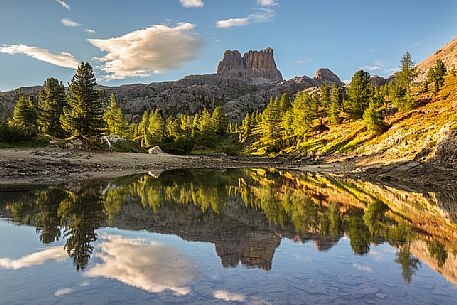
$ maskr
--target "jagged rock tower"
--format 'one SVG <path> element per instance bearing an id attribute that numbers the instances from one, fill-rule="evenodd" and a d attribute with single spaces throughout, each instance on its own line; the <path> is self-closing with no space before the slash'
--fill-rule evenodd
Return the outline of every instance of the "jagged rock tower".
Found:
<path id="1" fill-rule="evenodd" d="M 268 47 L 267 49 L 259 51 L 252 51 L 246 52 L 242 57 L 240 52 L 236 50 L 229 50 L 224 52 L 224 56 L 217 69 L 217 75 L 229 78 L 240 78 L 249 80 L 249 82 L 258 84 L 265 83 L 270 83 L 283 80 L 281 73 L 277 68 L 274 58 L 273 49 Z"/>

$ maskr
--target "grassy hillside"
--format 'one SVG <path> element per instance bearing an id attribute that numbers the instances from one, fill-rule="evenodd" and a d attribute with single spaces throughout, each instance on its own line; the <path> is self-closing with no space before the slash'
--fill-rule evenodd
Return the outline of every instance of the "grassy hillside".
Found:
<path id="1" fill-rule="evenodd" d="M 306 140 L 282 150 L 279 155 L 293 155 L 299 160 L 326 160 L 332 162 L 346 159 L 357 158 L 367 163 L 384 163 L 403 160 L 434 161 L 450 163 L 456 163 L 455 148 L 457 133 L 457 76 L 449 75 L 442 90 L 438 94 L 426 93 L 416 93 L 417 106 L 409 111 L 398 111 L 394 108 L 379 108 L 389 128 L 386 132 L 380 135 L 376 135 L 368 131 L 363 120 L 351 121 L 347 119 L 337 125 L 329 125 L 329 131 L 314 131 L 309 134 Z M 256 149 L 247 149 L 247 153 L 258 154 L 266 153 L 257 141 L 254 145 Z"/>

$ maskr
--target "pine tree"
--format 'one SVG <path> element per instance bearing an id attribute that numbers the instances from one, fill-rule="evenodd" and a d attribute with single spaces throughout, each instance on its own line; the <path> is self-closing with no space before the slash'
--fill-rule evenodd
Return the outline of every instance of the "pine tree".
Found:
<path id="1" fill-rule="evenodd" d="M 166 129 L 164 119 L 160 111 L 160 110 L 157 109 L 150 115 L 149 120 L 149 125 L 148 129 L 152 142 L 147 146 L 151 146 L 160 144 L 164 141 Z"/>
<path id="2" fill-rule="evenodd" d="M 320 93 L 321 93 L 320 97 L 321 105 L 325 108 L 327 108 L 330 103 L 331 89 L 327 84 L 326 82 L 323 82 L 322 86 L 321 84 Z"/>
<path id="3" fill-rule="evenodd" d="M 281 119 L 279 105 L 279 100 L 271 98 L 269 103 L 265 109 L 262 114 L 261 123 L 262 130 L 263 134 L 263 138 L 266 140 L 273 140 L 277 139 L 280 135 Z"/>
<path id="4" fill-rule="evenodd" d="M 148 111 L 145 111 L 142 116 L 140 123 L 138 125 L 138 137 L 140 138 L 140 142 L 142 147 L 146 147 L 148 146 L 147 144 L 151 142 L 150 136 L 148 128 L 149 128 L 149 115 Z"/>
<path id="5" fill-rule="evenodd" d="M 27 133 L 35 135 L 37 132 L 37 117 L 38 115 L 36 107 L 31 97 L 22 96 L 17 102 L 14 109 L 13 116 L 12 120 L 10 120 L 10 124 L 21 129 Z"/>
<path id="6" fill-rule="evenodd" d="M 181 134 L 181 130 L 179 125 L 178 120 L 174 120 L 172 117 L 168 117 L 166 121 L 166 135 L 171 138 L 174 139 L 175 139 L 179 138 Z"/>
<path id="7" fill-rule="evenodd" d="M 38 95 L 39 100 L 38 105 L 38 121 L 39 129 L 44 133 L 56 137 L 61 137 L 65 136 L 65 133 L 60 122 L 60 117 L 63 113 L 63 109 L 66 105 L 65 90 L 63 84 L 56 79 L 51 77 L 46 80 Z"/>
<path id="8" fill-rule="evenodd" d="M 386 124 L 382 118 L 377 110 L 377 105 L 376 107 L 375 103 L 371 102 L 369 106 L 365 111 L 364 115 L 363 116 L 364 121 L 368 130 L 377 134 L 379 134 L 383 133 L 386 129 L 387 128 Z"/>
<path id="9" fill-rule="evenodd" d="M 427 76 L 427 84 L 430 83 L 434 83 L 434 92 L 437 93 L 444 84 L 444 76 L 446 75 L 447 71 L 447 70 L 443 61 L 439 59 L 436 62 L 435 66 L 431 68 L 430 69 Z"/>
<path id="10" fill-rule="evenodd" d="M 398 85 L 406 91 L 406 95 L 411 96 L 411 87 L 413 82 L 417 75 L 417 70 L 416 72 L 415 64 L 412 60 L 411 54 L 407 51 L 403 56 L 401 60 L 400 70 L 396 75 Z"/>
<path id="11" fill-rule="evenodd" d="M 106 123 L 107 129 L 107 134 L 112 135 L 117 135 L 123 137 L 128 137 L 129 133 L 129 129 L 128 122 L 124 119 L 123 114 L 121 108 L 117 106 L 117 102 L 113 93 L 110 98 L 109 105 L 103 117 Z"/>
<path id="12" fill-rule="evenodd" d="M 289 94 L 287 92 L 282 95 L 280 100 L 279 103 L 279 108 L 282 115 L 286 113 L 291 107 L 292 106 L 291 103 Z"/>
<path id="13" fill-rule="evenodd" d="M 214 128 L 214 130 L 218 136 L 222 136 L 226 133 L 229 122 L 228 116 L 222 108 L 223 107 L 219 106 L 218 105 L 212 114 L 212 120 Z"/>
<path id="14" fill-rule="evenodd" d="M 69 86 L 68 107 L 64 107 L 64 113 L 61 117 L 60 121 L 64 130 L 68 131 L 71 135 L 90 136 L 96 136 L 101 135 L 104 129 L 103 110 L 103 105 L 99 98 L 99 94 L 95 87 L 96 87 L 96 80 L 92 68 L 89 63 L 81 62 Z"/>
<path id="15" fill-rule="evenodd" d="M 370 77 L 369 73 L 362 70 L 357 71 L 353 77 L 349 88 L 348 95 L 349 97 L 347 110 L 353 119 L 358 119 L 362 117 L 366 108 L 368 108 L 373 92 L 373 88 L 370 82 Z"/>
<path id="16" fill-rule="evenodd" d="M 204 137 L 209 137 L 214 135 L 214 127 L 211 115 L 207 109 L 205 108 L 202 112 L 201 117 L 200 115 L 199 125 L 200 135 Z"/>
<path id="17" fill-rule="evenodd" d="M 248 112 L 242 122 L 240 134 L 240 142 L 243 142 L 250 136 L 252 128 L 251 124 L 251 116 Z"/>
<path id="18" fill-rule="evenodd" d="M 312 99 L 307 92 L 299 92 L 297 95 L 293 104 L 292 112 L 293 116 L 293 121 L 292 125 L 295 135 L 302 137 L 312 128 L 313 122 L 315 118 L 315 112 Z"/>

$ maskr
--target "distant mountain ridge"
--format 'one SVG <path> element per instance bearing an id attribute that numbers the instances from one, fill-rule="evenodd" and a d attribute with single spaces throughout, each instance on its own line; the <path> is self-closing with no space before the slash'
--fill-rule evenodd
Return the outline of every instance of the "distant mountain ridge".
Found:
<path id="1" fill-rule="evenodd" d="M 425 81 L 427 76 L 428 70 L 436 64 L 436 60 L 440 59 L 444 62 L 448 70 L 457 69 L 457 37 L 455 39 L 449 42 L 444 46 L 433 54 L 417 65 L 418 72 L 418 76 L 417 81 Z"/>
<path id="2" fill-rule="evenodd" d="M 160 109 L 165 114 L 174 116 L 181 113 L 190 114 L 195 114 L 206 108 L 213 109 L 220 104 L 234 121 L 240 121 L 247 113 L 258 109 L 262 110 L 271 96 L 279 96 L 286 92 L 293 95 L 302 90 L 313 87 L 319 87 L 324 81 L 330 84 L 335 83 L 340 86 L 344 85 L 336 74 L 328 69 L 319 69 L 313 77 L 301 76 L 285 81 L 276 65 L 273 48 L 268 48 L 258 51 L 250 50 L 242 56 L 238 50 L 225 50 L 224 55 L 217 68 L 217 74 L 191 75 L 175 81 L 140 84 L 122 85 L 118 87 L 99 86 L 103 100 L 107 100 L 112 93 L 116 95 L 119 104 L 123 109 L 128 119 L 137 121 L 143 112 L 147 110 Z M 14 104 L 21 95 L 30 95 L 36 97 L 41 86 L 21 88 L 6 92 L 0 93 L 0 117 L 11 115 Z"/>

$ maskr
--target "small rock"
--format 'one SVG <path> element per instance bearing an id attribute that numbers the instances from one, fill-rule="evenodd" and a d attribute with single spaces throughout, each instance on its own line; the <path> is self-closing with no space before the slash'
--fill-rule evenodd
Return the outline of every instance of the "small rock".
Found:
<path id="1" fill-rule="evenodd" d="M 155 146 L 151 148 L 148 151 L 149 154 L 162 154 L 163 152 L 159 146 Z"/>

